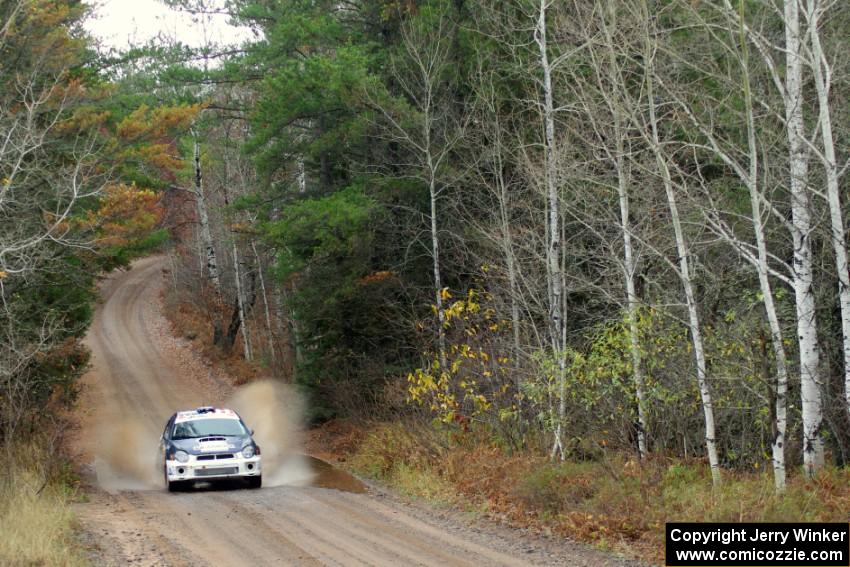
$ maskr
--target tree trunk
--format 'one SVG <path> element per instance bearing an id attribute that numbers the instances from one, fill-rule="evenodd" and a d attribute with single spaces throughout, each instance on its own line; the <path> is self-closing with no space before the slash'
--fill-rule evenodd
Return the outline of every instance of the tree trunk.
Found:
<path id="1" fill-rule="evenodd" d="M 629 180 L 624 161 L 625 154 L 624 137 L 621 110 L 615 98 L 607 100 L 613 119 L 613 129 L 615 148 L 614 163 L 617 175 L 617 187 L 620 209 L 620 229 L 624 245 L 623 262 L 623 269 L 626 291 L 630 353 L 633 367 L 632 371 L 635 388 L 638 415 L 637 428 L 638 457 L 644 459 L 647 453 L 647 433 L 645 381 L 641 356 L 638 321 L 639 309 L 639 299 L 636 292 L 635 279 L 636 268 L 634 255 L 630 217 Z M 615 15 L 616 9 L 610 0 L 607 4 L 608 12 L 613 21 L 604 26 L 607 47 L 609 51 L 608 73 L 609 89 L 617 89 L 622 84 L 616 71 L 617 58 L 614 52 L 614 43 L 609 26 L 616 25 Z"/>
<path id="2" fill-rule="evenodd" d="M 829 95 L 831 88 L 831 70 L 820 41 L 819 22 L 822 8 L 821 3 L 809 0 L 808 4 L 809 36 L 811 41 L 812 67 L 819 108 L 819 119 L 823 148 L 822 160 L 826 175 L 827 197 L 830 212 L 831 238 L 833 246 L 838 280 L 842 335 L 845 390 L 845 408 L 850 416 L 850 268 L 848 264 L 848 256 L 839 182 L 840 173 L 837 161 L 829 100 Z"/>
<path id="3" fill-rule="evenodd" d="M 255 258 L 264 308 L 264 312 L 266 323 L 269 355 L 273 364 L 276 359 L 276 355 L 274 345 L 274 335 L 268 297 L 265 282 L 261 259 L 258 253 L 255 242 L 252 239 L 251 246 Z"/>
<path id="4" fill-rule="evenodd" d="M 241 281 L 242 277 L 238 252 L 238 246 L 234 237 L 232 249 L 234 265 L 234 269 L 236 293 L 236 302 L 239 324 L 241 326 L 243 342 L 243 355 L 245 359 L 249 361 L 253 358 L 250 341 L 248 326 L 247 327 L 245 298 Z"/>
<path id="5" fill-rule="evenodd" d="M 563 388 L 566 377 L 566 354 L 563 342 L 565 328 L 562 311 L 563 286 L 560 267 L 561 257 L 561 246 L 559 222 L 560 209 L 556 181 L 554 108 L 551 76 L 552 70 L 548 56 L 546 24 L 547 0 L 540 0 L 538 16 L 534 32 L 534 38 L 539 50 L 540 64 L 543 75 L 543 111 L 545 140 L 544 173 L 546 187 L 548 244 L 546 257 L 548 286 L 550 339 L 553 356 L 557 358 L 559 375 L 557 378 L 559 391 Z M 552 453 L 560 452 L 561 459 L 565 458 L 563 442 L 563 423 L 565 419 L 565 406 L 559 402 L 558 422 L 555 429 L 555 437 Z"/>
<path id="6" fill-rule="evenodd" d="M 440 253 L 438 232 L 437 215 L 437 202 L 436 183 L 432 173 L 429 184 L 430 206 L 430 223 L 432 247 L 433 272 L 435 291 L 435 297 L 438 319 L 438 343 L 440 367 L 440 371 L 443 372 L 447 370 L 445 324 L 446 320 L 443 302 L 443 292 L 440 267 L 439 253 Z M 430 153 L 428 153 L 429 166 L 431 161 Z"/>
<path id="7" fill-rule="evenodd" d="M 206 263 L 206 271 L 214 293 L 214 301 L 212 317 L 214 329 L 213 334 L 213 344 L 219 344 L 222 339 L 222 330 L 218 312 L 223 300 L 220 279 L 217 256 L 210 226 L 208 211 L 203 188 L 202 177 L 200 143 L 195 136 L 194 148 L 195 190 L 196 204 L 200 229 L 201 243 Z"/>
<path id="8" fill-rule="evenodd" d="M 785 99 L 786 129 L 789 145 L 789 157 L 792 209 L 793 277 L 800 362 L 804 473 L 810 479 L 823 463 L 823 442 L 821 435 L 823 415 L 820 376 L 820 360 L 813 283 L 813 262 L 810 236 L 812 231 L 808 185 L 808 161 L 802 105 L 803 101 L 802 65 L 798 0 L 784 0 L 784 13 L 786 66 Z"/>
<path id="9" fill-rule="evenodd" d="M 195 188 L 196 204 L 198 211 L 202 244 L 205 254 L 207 274 L 215 292 L 220 300 L 221 295 L 221 285 L 216 252 L 211 232 L 207 206 L 203 189 L 200 150 L 200 145 L 196 138 L 194 147 Z"/>
<path id="10" fill-rule="evenodd" d="M 646 68 L 646 97 L 648 107 L 651 135 L 650 145 L 655 157 L 664 187 L 673 226 L 678 257 L 678 275 L 684 291 L 688 313 L 688 324 L 694 352 L 697 374 L 697 383 L 703 409 L 705 426 L 705 442 L 713 483 L 716 487 L 722 482 L 717 447 L 716 431 L 712 397 L 708 385 L 707 370 L 697 305 L 691 277 L 688 249 L 680 219 L 671 175 L 661 147 L 656 114 L 653 76 L 654 70 L 654 55 L 648 28 L 646 38 L 646 50 L 644 57 Z M 651 16 L 647 10 L 647 17 Z"/>
<path id="11" fill-rule="evenodd" d="M 252 310 L 256 301 L 256 291 L 255 274 L 251 271 L 249 274 L 250 292 L 244 304 L 244 312 L 240 307 L 239 293 L 234 301 L 231 314 L 230 322 L 228 326 L 221 342 L 222 347 L 227 353 L 233 348 L 243 320 Z"/>

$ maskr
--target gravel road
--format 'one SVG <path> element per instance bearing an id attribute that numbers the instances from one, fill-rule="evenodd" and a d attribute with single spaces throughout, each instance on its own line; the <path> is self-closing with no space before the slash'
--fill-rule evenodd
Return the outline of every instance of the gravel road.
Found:
<path id="1" fill-rule="evenodd" d="M 169 333 L 161 312 L 164 259 L 155 257 L 140 260 L 128 271 L 116 273 L 102 284 L 102 301 L 86 341 L 93 354 L 91 369 L 84 378 L 71 446 L 86 484 L 86 499 L 75 506 L 81 529 L 80 539 L 96 565 L 261 565 L 432 565 L 436 566 L 523 565 L 622 565 L 626 562 L 577 544 L 533 536 L 502 528 L 484 528 L 416 506 L 410 506 L 379 490 L 352 491 L 324 488 L 321 483 L 305 486 L 285 485 L 246 491 L 237 485 L 209 486 L 174 494 L 164 491 L 150 465 L 163 424 L 174 411 L 222 401 L 230 394 L 228 385 Z"/>

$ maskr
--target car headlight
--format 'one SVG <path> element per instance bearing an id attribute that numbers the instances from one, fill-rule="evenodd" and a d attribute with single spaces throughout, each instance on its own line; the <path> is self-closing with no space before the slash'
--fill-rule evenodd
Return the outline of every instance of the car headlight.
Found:
<path id="1" fill-rule="evenodd" d="M 252 458 L 255 454 L 254 446 L 251 444 L 249 444 L 242 448 L 242 454 L 243 458 Z"/>
<path id="2" fill-rule="evenodd" d="M 179 462 L 184 463 L 188 462 L 189 458 L 189 454 L 185 451 L 181 450 L 178 450 L 174 455 L 175 459 Z"/>

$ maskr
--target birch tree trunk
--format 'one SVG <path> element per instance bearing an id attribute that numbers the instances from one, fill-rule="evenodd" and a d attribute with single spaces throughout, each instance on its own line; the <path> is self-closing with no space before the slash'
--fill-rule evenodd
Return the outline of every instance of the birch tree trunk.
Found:
<path id="1" fill-rule="evenodd" d="M 220 277 L 216 252 L 211 232 L 207 206 L 203 188 L 201 163 L 200 144 L 196 136 L 194 144 L 195 194 L 200 227 L 201 244 L 204 252 L 207 273 L 216 295 L 216 300 L 220 303 L 222 299 Z"/>
<path id="2" fill-rule="evenodd" d="M 638 323 L 639 307 L 639 299 L 636 292 L 635 279 L 636 268 L 630 218 L 629 179 L 626 168 L 622 108 L 614 91 L 622 84 L 616 65 L 617 61 L 610 25 L 616 25 L 616 8 L 610 0 L 607 3 L 608 14 L 612 21 L 604 23 L 603 27 L 609 57 L 608 66 L 608 86 L 602 88 L 612 116 L 615 151 L 613 158 L 617 176 L 617 187 L 620 210 L 620 227 L 624 248 L 622 265 L 625 284 L 629 325 L 629 341 L 638 414 L 637 440 L 639 459 L 645 459 L 647 452 L 647 430 L 645 380 L 641 355 Z"/>
<path id="3" fill-rule="evenodd" d="M 629 326 L 629 339 L 638 412 L 638 425 L 637 438 L 639 459 L 645 459 L 647 452 L 647 429 L 645 383 L 640 346 L 638 321 L 639 309 L 639 299 L 636 292 L 635 281 L 636 268 L 633 253 L 633 248 L 631 230 L 629 218 L 630 210 L 628 189 L 622 159 L 623 145 L 619 125 L 619 120 L 615 119 L 617 123 L 615 127 L 615 135 L 617 139 L 617 151 L 618 189 L 621 218 L 621 227 L 624 249 L 623 268 L 625 280 Z"/>
<path id="4" fill-rule="evenodd" d="M 825 170 L 831 229 L 830 233 L 835 257 L 841 318 L 843 359 L 845 380 L 845 408 L 850 416 L 850 266 L 848 266 L 848 256 L 839 182 L 840 176 L 836 153 L 829 100 L 832 72 L 821 44 L 819 25 L 824 5 L 818 0 L 808 0 L 808 36 L 811 42 L 812 68 L 819 109 L 819 122 L 823 147 L 823 152 L 820 156 Z"/>
<path id="5" fill-rule="evenodd" d="M 542 72 L 544 135 L 544 174 L 546 190 L 547 212 L 547 231 L 548 241 L 546 257 L 548 286 L 550 341 L 553 354 L 557 359 L 558 367 L 558 390 L 563 391 L 566 377 L 566 364 L 564 338 L 565 327 L 562 313 L 563 285 L 560 266 L 561 258 L 561 232 L 559 226 L 560 209 L 556 181 L 554 108 L 552 86 L 552 67 L 549 62 L 546 29 L 547 0 L 540 0 L 536 26 L 534 32 L 534 38 L 539 50 L 539 62 Z M 565 418 L 565 405 L 559 402 L 558 421 L 555 430 L 555 437 L 552 454 L 559 452 L 561 459 L 565 458 L 563 442 L 563 426 Z"/>
<path id="6" fill-rule="evenodd" d="M 249 331 L 247 325 L 245 299 L 242 282 L 242 274 L 240 268 L 240 263 L 237 244 L 234 237 L 232 248 L 233 257 L 238 316 L 243 342 L 244 358 L 249 361 L 252 360 L 252 353 L 249 336 Z"/>
<path id="7" fill-rule="evenodd" d="M 792 202 L 793 276 L 800 362 L 804 473 L 810 479 L 822 465 L 824 448 L 821 433 L 823 415 L 820 376 L 820 360 L 813 283 L 813 262 L 810 236 L 812 231 L 808 183 L 808 161 L 803 114 L 803 94 L 800 22 L 798 0 L 784 0 L 785 51 L 786 60 L 785 100 L 786 130 L 789 146 L 790 185 Z"/>
<path id="8" fill-rule="evenodd" d="M 762 216 L 761 196 L 757 187 L 758 171 L 758 157 L 755 134 L 755 124 L 752 103 L 752 95 L 747 74 L 745 88 L 748 143 L 750 165 L 747 185 L 750 197 L 754 233 L 758 257 L 757 270 L 765 311 L 769 326 L 776 370 L 776 382 L 774 408 L 775 415 L 772 445 L 772 457 L 775 487 L 779 493 L 785 490 L 786 471 L 785 460 L 785 438 L 787 426 L 787 400 L 788 378 L 787 363 L 781 327 L 777 313 L 769 275 L 768 255 Z"/>
<path id="9" fill-rule="evenodd" d="M 450 120 L 444 107 L 448 104 L 443 92 L 446 82 L 446 70 L 450 62 L 450 40 L 455 34 L 454 28 L 445 13 L 440 12 L 438 20 L 430 23 L 413 18 L 400 28 L 406 59 L 393 62 L 400 88 L 412 103 L 416 116 L 414 121 L 402 119 L 380 101 L 371 101 L 385 118 L 390 136 L 413 153 L 419 170 L 417 176 L 428 189 L 430 205 L 430 234 L 435 303 L 438 320 L 437 337 L 440 372 L 447 368 L 444 293 L 440 262 L 439 216 L 438 204 L 439 194 L 448 185 L 445 180 L 445 167 L 449 154 L 461 135 L 449 131 Z"/>
<path id="10" fill-rule="evenodd" d="M 655 106 L 654 83 L 654 54 L 648 28 L 644 58 L 645 66 L 646 96 L 650 125 L 650 143 L 664 187 L 674 233 L 678 258 L 678 274 L 685 296 L 688 314 L 688 324 L 693 347 L 697 373 L 697 383 L 703 409 L 705 426 L 705 442 L 713 483 L 716 487 L 722 483 L 717 447 L 716 431 L 712 397 L 708 385 L 707 369 L 698 310 L 692 281 L 688 249 L 680 219 L 672 177 L 661 147 Z M 651 17 L 648 7 L 645 6 L 646 16 Z"/>
<path id="11" fill-rule="evenodd" d="M 429 181 L 430 211 L 430 230 L 432 246 L 433 274 L 435 290 L 435 298 L 438 317 L 438 342 L 440 366 L 440 372 L 447 370 L 445 326 L 446 319 L 443 301 L 443 291 L 440 267 L 440 256 L 439 237 L 437 221 L 437 196 L 436 181 L 431 170 Z M 430 151 L 427 151 L 427 163 L 432 164 Z"/>
<path id="12" fill-rule="evenodd" d="M 274 335 L 270 310 L 268 297 L 261 259 L 258 253 L 255 242 L 251 239 L 251 246 L 257 267 L 262 297 L 263 301 L 267 332 L 267 340 L 270 358 L 274 364 L 276 356 L 274 345 Z"/>

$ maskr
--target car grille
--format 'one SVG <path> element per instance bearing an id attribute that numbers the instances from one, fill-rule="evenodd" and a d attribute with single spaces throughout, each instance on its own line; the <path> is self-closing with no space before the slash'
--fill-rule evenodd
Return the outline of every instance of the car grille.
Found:
<path id="1" fill-rule="evenodd" d="M 236 474 L 238 471 L 238 467 L 219 467 L 221 468 L 199 469 L 195 469 L 195 477 L 212 476 L 227 475 Z"/>
<path id="2" fill-rule="evenodd" d="M 202 461 L 215 460 L 226 459 L 230 459 L 234 457 L 234 455 L 230 453 L 223 453 L 225 454 L 203 455 L 197 456 L 195 460 Z"/>

